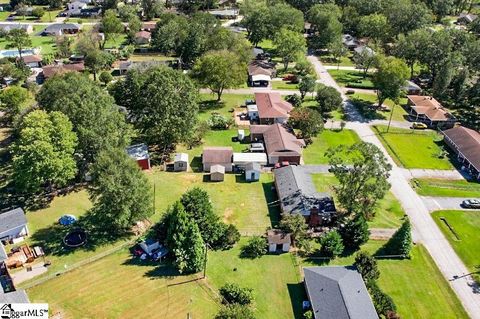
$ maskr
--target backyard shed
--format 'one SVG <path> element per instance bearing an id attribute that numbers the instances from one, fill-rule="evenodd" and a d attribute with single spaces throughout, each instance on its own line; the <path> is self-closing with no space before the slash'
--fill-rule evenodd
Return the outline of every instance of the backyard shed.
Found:
<path id="1" fill-rule="evenodd" d="M 260 178 L 261 171 L 261 167 L 259 163 L 258 163 L 251 162 L 247 164 L 245 168 L 245 180 L 249 182 L 256 181 L 258 181 Z"/>
<path id="2" fill-rule="evenodd" d="M 256 104 L 250 104 L 252 105 L 247 105 L 247 110 L 249 119 L 252 121 L 253 121 L 257 120 L 259 116 L 258 111 L 258 109 Z"/>
<path id="3" fill-rule="evenodd" d="M 260 165 L 258 166 L 263 166 L 267 165 L 267 157 L 266 153 L 253 153 L 249 152 L 251 153 L 233 153 L 233 163 L 236 169 L 239 170 L 244 170 L 247 164 L 252 163 L 256 163 Z"/>
<path id="4" fill-rule="evenodd" d="M 187 171 L 188 167 L 188 162 L 189 158 L 187 153 L 176 153 L 174 159 L 174 171 L 178 172 L 179 171 Z"/>
<path id="5" fill-rule="evenodd" d="M 239 141 L 243 141 L 245 137 L 245 130 L 241 129 L 239 129 L 237 133 L 237 138 Z"/>
<path id="6" fill-rule="evenodd" d="M 214 165 L 210 167 L 210 180 L 213 181 L 224 181 L 225 171 L 225 167 L 221 165 Z"/>
<path id="7" fill-rule="evenodd" d="M 148 147 L 146 144 L 142 143 L 143 144 L 138 144 L 127 147 L 127 152 L 130 157 L 136 160 L 138 164 L 142 169 L 142 170 L 146 170 L 151 168 L 149 155 L 148 151 Z"/>
<path id="8" fill-rule="evenodd" d="M 288 252 L 290 249 L 291 239 L 291 235 L 280 230 L 272 229 L 267 231 L 267 233 L 268 249 L 270 253 L 281 252 Z"/>

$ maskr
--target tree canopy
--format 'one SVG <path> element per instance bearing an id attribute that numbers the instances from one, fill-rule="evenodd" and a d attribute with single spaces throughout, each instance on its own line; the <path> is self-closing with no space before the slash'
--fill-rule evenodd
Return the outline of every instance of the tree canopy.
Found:
<path id="1" fill-rule="evenodd" d="M 386 99 L 390 99 L 396 103 L 399 103 L 399 99 L 404 88 L 409 75 L 409 70 L 404 61 L 394 57 L 378 58 L 377 68 L 372 78 L 372 81 L 377 90 L 378 107 L 381 107 Z"/>

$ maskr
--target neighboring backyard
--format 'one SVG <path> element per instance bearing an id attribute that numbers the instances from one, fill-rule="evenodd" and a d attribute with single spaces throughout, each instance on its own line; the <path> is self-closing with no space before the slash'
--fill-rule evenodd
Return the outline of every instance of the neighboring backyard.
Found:
<path id="1" fill-rule="evenodd" d="M 405 214 L 400 203 L 391 192 L 388 192 L 383 199 L 379 201 L 375 212 L 375 216 L 372 220 L 368 222 L 371 228 L 397 228 L 401 225 L 403 217 Z M 325 174 L 322 173 L 318 174 L 310 174 L 318 192 L 325 192 L 333 195 L 336 203 L 338 206 L 338 201 L 336 200 L 332 186 L 337 185 L 338 181 L 333 174 L 327 173 Z"/>
<path id="2" fill-rule="evenodd" d="M 392 121 L 406 121 L 407 112 L 405 110 L 401 105 L 406 104 L 406 99 L 402 98 L 400 101 L 400 105 L 395 105 L 393 101 L 387 99 L 383 104 L 384 109 L 380 109 L 375 106 L 378 104 L 377 97 L 375 94 L 362 93 L 356 93 L 349 96 L 351 101 L 355 104 L 356 108 L 361 112 L 363 116 L 369 119 L 378 119 L 389 120 L 391 115 Z M 393 114 L 390 113 L 393 108 Z"/>
<path id="3" fill-rule="evenodd" d="M 364 89 L 373 89 L 375 88 L 371 80 L 371 74 L 367 73 L 366 77 L 363 77 L 363 72 L 359 70 L 360 71 L 341 70 L 331 69 L 327 71 L 341 87 L 357 88 Z"/>
<path id="4" fill-rule="evenodd" d="M 335 130 L 325 129 L 316 137 L 312 138 L 313 143 L 309 145 L 304 149 L 303 153 L 303 157 L 305 164 L 328 164 L 328 159 L 325 155 L 325 152 L 330 148 L 336 147 L 342 145 L 352 145 L 360 141 L 358 135 L 352 130 L 345 129 L 341 130 Z"/>
<path id="5" fill-rule="evenodd" d="M 437 211 L 432 213 L 433 218 L 444 234 L 454 249 L 469 269 L 471 271 L 476 273 L 475 277 L 478 282 L 480 282 L 479 268 L 480 264 L 479 236 L 480 230 L 480 211 L 443 210 L 445 211 Z"/>
<path id="6" fill-rule="evenodd" d="M 389 153 L 397 164 L 406 168 L 440 169 L 441 170 L 453 169 L 453 166 L 449 160 L 448 154 L 443 148 L 443 144 L 442 137 L 437 132 L 429 130 L 423 131 L 395 128 L 391 127 L 387 134 L 387 126 L 373 126 L 375 132 Z"/>
<path id="7" fill-rule="evenodd" d="M 422 179 L 413 179 L 411 183 L 413 187 L 419 195 L 426 196 L 451 197 L 480 197 L 480 183 L 474 181 L 460 180 L 434 179 L 430 179 L 424 178 Z"/>

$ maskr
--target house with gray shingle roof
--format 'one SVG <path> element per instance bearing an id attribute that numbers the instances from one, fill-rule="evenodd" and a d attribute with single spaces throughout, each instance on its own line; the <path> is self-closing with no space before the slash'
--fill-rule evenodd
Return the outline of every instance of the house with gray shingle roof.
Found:
<path id="1" fill-rule="evenodd" d="M 354 266 L 329 266 L 327 267 L 309 267 L 303 268 L 304 274 L 304 284 L 312 309 L 313 314 L 315 319 L 379 319 L 371 299 L 361 275 Z"/>
<path id="2" fill-rule="evenodd" d="M 319 193 L 314 185 L 310 175 L 300 166 L 291 166 L 284 167 L 273 169 L 275 186 L 279 201 L 282 214 L 301 214 L 305 218 L 309 225 L 313 227 L 330 222 L 336 211 L 333 198 L 328 193 Z"/>
<path id="3" fill-rule="evenodd" d="M 9 240 L 26 236 L 28 235 L 27 219 L 24 211 L 20 207 L 12 210 L 0 213 L 0 240 Z"/>

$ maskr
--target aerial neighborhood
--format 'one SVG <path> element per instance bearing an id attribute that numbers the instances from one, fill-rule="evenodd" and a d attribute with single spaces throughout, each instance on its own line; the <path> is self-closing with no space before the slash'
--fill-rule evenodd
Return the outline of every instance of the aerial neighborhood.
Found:
<path id="1" fill-rule="evenodd" d="M 116 1 L 6 0 L 0 2 L 0 318 L 18 318 L 24 310 L 44 309 L 44 318 L 339 319 L 480 318 L 480 13 L 479 0 L 352 0 L 318 1 L 296 0 L 169 0 Z"/>

